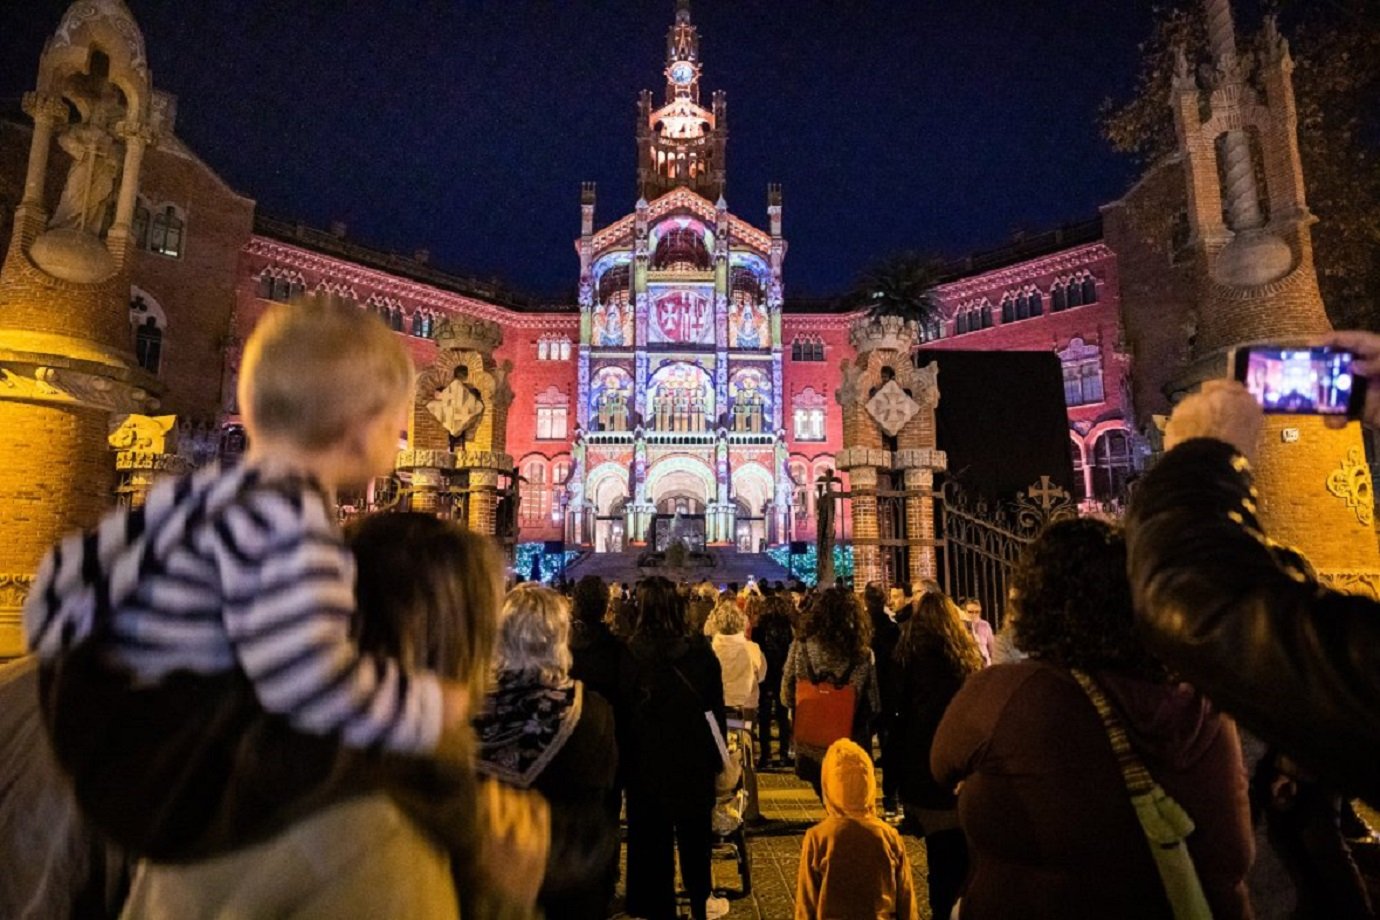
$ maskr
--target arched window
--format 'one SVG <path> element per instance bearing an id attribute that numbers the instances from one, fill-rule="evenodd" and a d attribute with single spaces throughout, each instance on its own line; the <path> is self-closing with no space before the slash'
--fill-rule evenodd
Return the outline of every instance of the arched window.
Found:
<path id="1" fill-rule="evenodd" d="M 1042 315 L 1044 311 L 1043 306 L 1043 299 L 1041 294 L 1037 289 L 1033 289 L 1027 293 L 1029 308 L 1029 315 L 1033 317 Z"/>
<path id="2" fill-rule="evenodd" d="M 544 337 L 538 340 L 538 348 L 537 352 L 538 360 L 544 361 L 549 360 L 550 354 L 550 341 Z"/>
<path id="3" fill-rule="evenodd" d="M 275 285 L 275 278 L 266 271 L 259 278 L 257 293 L 260 298 L 268 300 L 274 299 Z"/>
<path id="4" fill-rule="evenodd" d="M 154 216 L 149 227 L 148 246 L 150 251 L 173 258 L 180 257 L 183 251 L 185 224 L 174 205 L 167 205 L 164 209 Z"/>
<path id="5" fill-rule="evenodd" d="M 955 335 L 961 335 L 968 332 L 969 312 L 965 310 L 958 312 L 955 323 Z"/>
<path id="6" fill-rule="evenodd" d="M 993 312 L 992 305 L 984 299 L 981 309 L 981 327 L 985 329 L 993 327 Z"/>
<path id="7" fill-rule="evenodd" d="M 135 328 L 135 351 L 136 359 L 140 367 L 154 374 L 159 372 L 161 364 L 163 332 L 154 317 L 150 316 Z"/>
<path id="8" fill-rule="evenodd" d="M 136 204 L 131 230 L 134 246 L 138 249 L 147 249 L 151 217 L 150 210 L 141 198 Z"/>
<path id="9" fill-rule="evenodd" d="M 1026 319 L 1030 317 L 1030 305 L 1028 295 L 1022 294 L 1017 297 L 1016 302 L 1015 313 L 1018 320 Z"/>
<path id="10" fill-rule="evenodd" d="M 1070 438 L 1070 447 L 1071 461 L 1073 472 L 1074 499 L 1081 502 L 1087 498 L 1083 457 L 1081 443 L 1076 439 Z"/>
<path id="11" fill-rule="evenodd" d="M 411 319 L 410 331 L 413 336 L 420 337 L 425 336 L 424 323 L 424 313 L 420 309 L 413 312 Z"/>
<path id="12" fill-rule="evenodd" d="M 550 513 L 551 492 L 547 478 L 547 472 L 545 460 L 541 458 L 534 458 L 523 463 L 521 474 L 526 481 L 520 484 L 520 490 L 522 494 L 521 509 L 521 518 L 525 523 L 534 524 L 542 522 L 544 517 Z"/>
<path id="13" fill-rule="evenodd" d="M 1067 288 L 1067 305 L 1070 309 L 1084 304 L 1083 294 L 1084 290 L 1082 285 L 1078 279 L 1073 279 L 1069 284 Z"/>
<path id="14" fill-rule="evenodd" d="M 1116 499 L 1123 496 L 1126 484 L 1134 469 L 1134 461 L 1131 438 L 1125 430 L 1113 429 L 1105 432 L 1097 439 L 1092 450 L 1093 482 L 1094 497 L 1104 500 Z"/>
<path id="15" fill-rule="evenodd" d="M 1001 309 L 1002 323 L 1009 323 L 1013 322 L 1017 319 L 1015 302 L 1012 297 L 1008 294 L 1001 300 Z"/>
<path id="16" fill-rule="evenodd" d="M 1051 291 L 1051 312 L 1061 312 L 1068 308 L 1067 294 L 1065 286 L 1062 282 L 1056 282 Z"/>
<path id="17" fill-rule="evenodd" d="M 138 365 L 144 370 L 156 375 L 160 372 L 164 345 L 164 334 L 167 323 L 166 317 L 160 305 L 148 294 L 137 288 L 132 288 L 129 317 L 133 334 L 133 348 Z"/>
<path id="18" fill-rule="evenodd" d="M 816 362 L 821 362 L 825 360 L 824 349 L 824 344 L 818 336 L 806 335 L 798 335 L 792 340 L 791 355 L 793 361 Z"/>
<path id="19" fill-rule="evenodd" d="M 1093 304 L 1098 301 L 1096 283 L 1091 275 L 1085 275 L 1082 282 L 1081 289 L 1082 302 L 1085 304 Z"/>

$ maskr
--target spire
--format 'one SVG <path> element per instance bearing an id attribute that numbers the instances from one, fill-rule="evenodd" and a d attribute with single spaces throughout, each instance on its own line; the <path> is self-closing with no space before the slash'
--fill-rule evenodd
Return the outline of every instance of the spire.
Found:
<path id="1" fill-rule="evenodd" d="M 639 150 L 638 182 L 640 193 L 651 197 L 678 186 L 691 187 L 713 201 L 723 192 L 726 103 L 721 93 L 714 93 L 709 109 L 701 104 L 701 84 L 702 72 L 698 31 L 691 18 L 688 0 L 677 0 L 674 20 L 667 33 L 665 67 L 665 102 L 653 111 L 651 93 L 644 92 L 638 103 L 639 119 L 637 139 Z"/>

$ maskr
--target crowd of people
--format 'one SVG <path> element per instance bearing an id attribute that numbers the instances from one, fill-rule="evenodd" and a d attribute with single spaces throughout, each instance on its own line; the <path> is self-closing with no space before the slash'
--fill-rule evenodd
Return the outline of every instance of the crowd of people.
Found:
<path id="1" fill-rule="evenodd" d="M 655 575 L 627 587 L 587 576 L 573 585 L 505 584 L 503 560 L 491 541 L 431 515 L 393 512 L 337 529 L 330 494 L 386 470 L 411 393 L 412 367 L 393 335 L 368 314 L 319 301 L 271 310 L 245 346 L 239 396 L 252 446 L 243 464 L 157 485 L 142 508 L 115 512 L 94 533 L 69 537 L 45 559 L 24 613 L 34 655 L 0 668 L 0 913 L 7 917 L 608 918 L 622 877 L 628 917 L 676 918 L 681 888 L 693 920 L 726 914 L 710 878 L 717 815 L 741 793 L 747 825 L 767 821 L 756 793 L 758 771 L 788 766 L 819 795 L 826 817 L 805 833 L 797 876 L 796 917 L 918 918 L 923 898 L 932 917 L 1249 917 L 1266 911 L 1252 859 L 1274 850 L 1299 916 L 1370 916 L 1369 893 L 1344 841 L 1345 793 L 1379 803 L 1375 602 L 1322 589 L 1302 558 L 1258 538 L 1246 463 L 1259 410 L 1230 385 L 1210 386 L 1175 410 L 1166 458 L 1141 486 L 1124 529 L 1096 519 L 1059 521 L 1033 540 L 1013 572 L 1001 630 L 994 632 L 979 603 L 926 580 L 907 587 L 677 584 Z M 1364 353 L 1358 369 L 1380 380 L 1380 337 L 1343 341 Z M 1250 778 L 1235 717 L 1260 739 Z M 925 872 L 915 873 L 903 837 L 923 840 Z M 1373 384 L 1371 418 L 1380 422 L 1380 388 Z"/>

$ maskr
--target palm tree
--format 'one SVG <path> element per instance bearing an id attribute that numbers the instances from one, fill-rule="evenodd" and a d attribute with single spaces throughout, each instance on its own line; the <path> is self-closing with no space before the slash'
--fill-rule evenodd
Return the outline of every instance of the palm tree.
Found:
<path id="1" fill-rule="evenodd" d="M 936 257 L 913 251 L 903 251 L 882 258 L 869 265 L 860 275 L 855 292 L 855 301 L 860 306 L 867 308 L 871 317 L 894 316 L 913 321 L 922 328 L 938 317 L 940 305 L 936 290 L 943 263 Z"/>

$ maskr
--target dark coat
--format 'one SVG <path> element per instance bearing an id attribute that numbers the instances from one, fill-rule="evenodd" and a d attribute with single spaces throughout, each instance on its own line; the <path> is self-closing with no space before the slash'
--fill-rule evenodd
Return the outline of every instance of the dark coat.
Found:
<path id="1" fill-rule="evenodd" d="M 1090 700 L 1068 672 L 1035 659 L 987 668 L 968 677 L 940 721 L 930 760 L 937 781 L 949 789 L 962 782 L 958 817 L 968 843 L 972 866 L 961 906 L 964 920 L 995 918 L 1170 918 L 1170 906 L 1103 724 Z M 1185 685 L 1158 684 L 1100 673 L 1094 675 L 1126 724 L 1130 741 L 1151 774 L 1186 811 L 1196 825 L 1188 846 L 1214 918 L 1250 918 L 1245 879 L 1254 848 L 1239 738 L 1232 721 L 1214 713 L 1202 698 Z"/>
<path id="2" fill-rule="evenodd" d="M 900 636 L 900 627 L 883 611 L 870 614 L 872 629 L 871 646 L 877 671 L 880 703 L 879 716 L 888 724 L 894 716 L 900 703 L 896 668 L 893 662 L 893 655 Z"/>
<path id="3" fill-rule="evenodd" d="M 932 810 L 946 810 L 955 808 L 956 800 L 951 787 L 936 783 L 930 767 L 930 754 L 935 734 L 946 709 L 964 681 L 964 673 L 953 664 L 938 643 L 919 648 L 904 661 L 894 661 L 892 669 L 896 704 L 896 713 L 893 730 L 901 801 L 909 808 Z"/>
<path id="4" fill-rule="evenodd" d="M 597 920 L 606 917 L 610 891 L 604 891 L 611 866 L 617 859 L 619 843 L 618 814 L 609 810 L 609 798 L 614 789 L 617 757 L 612 706 L 600 695 L 589 690 L 584 694 L 582 715 L 566 743 L 531 785 L 547 799 L 551 809 L 551 852 L 538 903 L 547 917 L 591 918 Z"/>
<path id="5" fill-rule="evenodd" d="M 619 661 L 622 644 L 606 625 L 600 622 L 577 621 L 572 624 L 569 645 L 572 656 L 572 664 L 569 672 L 572 679 L 582 681 L 588 689 L 597 693 L 613 706 L 617 705 Z"/>
<path id="6" fill-rule="evenodd" d="M 712 712 L 722 732 L 726 730 L 721 668 L 708 640 L 702 636 L 667 637 L 657 636 L 633 636 L 620 658 L 619 707 L 616 714 L 619 749 L 625 767 L 624 776 L 629 795 L 657 795 L 670 811 L 681 806 L 700 804 L 713 808 L 715 777 L 722 766 L 704 713 Z"/>
<path id="7" fill-rule="evenodd" d="M 1133 495 L 1126 522 L 1130 576 L 1136 612 L 1148 645 L 1168 665 L 1254 733 L 1279 748 L 1329 784 L 1380 805 L 1380 671 L 1375 650 L 1380 647 L 1380 604 L 1368 597 L 1337 592 L 1320 586 L 1310 575 L 1284 562 L 1261 537 L 1249 472 L 1231 446 L 1211 439 L 1194 439 L 1175 447 L 1144 477 Z"/>

